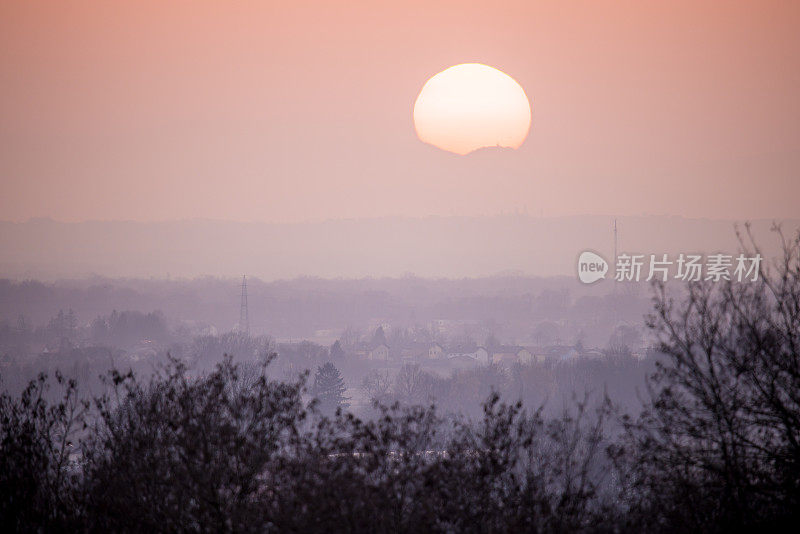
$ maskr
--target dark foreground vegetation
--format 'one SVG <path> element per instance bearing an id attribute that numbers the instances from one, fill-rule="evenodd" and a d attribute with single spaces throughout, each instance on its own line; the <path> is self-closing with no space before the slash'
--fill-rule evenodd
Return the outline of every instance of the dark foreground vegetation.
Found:
<path id="1" fill-rule="evenodd" d="M 485 401 L 483 417 L 473 421 L 438 413 L 434 407 L 404 406 L 378 407 L 379 416 L 365 421 L 342 411 L 328 416 L 304 400 L 305 376 L 294 382 L 270 379 L 268 356 L 258 373 L 243 373 L 228 357 L 212 372 L 194 377 L 178 359 L 148 379 L 112 371 L 105 394 L 81 401 L 74 383 L 59 376 L 34 380 L 20 396 L 0 396 L 0 516 L 4 528 L 14 531 L 369 532 L 724 532 L 796 525 L 800 511 L 800 248 L 796 239 L 786 242 L 784 259 L 754 283 L 695 284 L 675 303 L 664 288 L 659 288 L 650 326 L 660 335 L 663 360 L 651 377 L 640 414 L 619 414 L 612 404 L 578 401 L 560 417 L 545 417 L 541 411 L 528 412 L 493 395 Z M 51 402 L 48 389 L 63 388 L 62 400 Z"/>

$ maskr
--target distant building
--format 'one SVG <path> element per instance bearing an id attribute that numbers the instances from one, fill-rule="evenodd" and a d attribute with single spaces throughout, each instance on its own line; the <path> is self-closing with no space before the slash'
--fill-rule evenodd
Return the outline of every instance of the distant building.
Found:
<path id="1" fill-rule="evenodd" d="M 585 350 L 580 353 L 580 357 L 585 359 L 596 360 L 602 360 L 606 358 L 606 356 L 603 352 L 599 350 L 592 349 L 590 350 Z"/>
<path id="2" fill-rule="evenodd" d="M 477 347 L 475 354 L 475 358 L 479 363 L 486 364 L 490 364 L 490 356 L 488 350 L 484 347 Z"/>
<path id="3" fill-rule="evenodd" d="M 540 362 L 544 360 L 543 356 L 534 356 L 534 353 L 528 348 L 521 346 L 500 346 L 492 355 L 492 363 L 499 364 L 508 365 L 516 363 L 525 364 L 529 364 L 533 362 Z"/>
<path id="4" fill-rule="evenodd" d="M 456 355 L 448 358 L 448 362 L 452 367 L 459 368 L 471 368 L 477 366 L 481 364 L 474 358 L 466 355 Z"/>
<path id="5" fill-rule="evenodd" d="M 488 350 L 484 347 L 473 344 L 469 344 L 465 345 L 457 345 L 447 348 L 447 359 L 452 362 L 457 361 L 463 361 L 471 360 L 477 363 L 488 364 L 490 360 Z"/>
<path id="6" fill-rule="evenodd" d="M 374 360 L 385 361 L 389 359 L 389 347 L 385 344 L 379 344 L 379 345 L 371 349 L 368 354 L 368 360 Z"/>
<path id="7" fill-rule="evenodd" d="M 575 347 L 562 345 L 548 347 L 548 357 L 552 360 L 566 362 L 574 361 L 579 357 L 580 353 Z"/>
<path id="8" fill-rule="evenodd" d="M 359 345 L 356 355 L 362 358 L 373 361 L 388 361 L 390 358 L 389 348 L 387 344 L 383 343 L 373 344 L 365 344 L 367 343 Z"/>

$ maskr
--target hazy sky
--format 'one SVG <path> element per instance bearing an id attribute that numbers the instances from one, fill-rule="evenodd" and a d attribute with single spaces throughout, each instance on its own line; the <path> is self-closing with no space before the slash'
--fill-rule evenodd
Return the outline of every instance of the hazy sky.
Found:
<path id="1" fill-rule="evenodd" d="M 5 0 L 0 3 L 0 220 L 17 220 L 45 216 L 71 221 L 98 219 L 164 220 L 198 217 L 253 221 L 295 221 L 390 215 L 476 215 L 522 210 L 544 215 L 657 213 L 714 218 L 797 217 L 800 205 L 800 3 L 755 1 L 679 2 L 618 1 L 486 2 L 357 2 L 119 1 Z M 518 80 L 531 99 L 533 118 L 530 136 L 519 150 L 489 150 L 462 157 L 423 144 L 415 137 L 411 110 L 419 90 L 429 77 L 453 64 L 478 61 L 500 69 Z"/>

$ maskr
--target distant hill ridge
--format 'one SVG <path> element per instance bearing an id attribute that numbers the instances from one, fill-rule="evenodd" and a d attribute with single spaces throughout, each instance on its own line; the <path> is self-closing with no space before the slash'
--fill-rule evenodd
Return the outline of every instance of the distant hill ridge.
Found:
<path id="1" fill-rule="evenodd" d="M 298 223 L 270 223 L 193 220 L 157 222 L 101 221 L 66 223 L 37 218 L 24 223 L 0 222 L 0 277 L 49 279 L 96 275 L 118 277 L 159 277 L 234 276 L 246 273 L 267 280 L 312 276 L 328 278 L 393 277 L 408 275 L 452 278 L 486 276 L 508 273 L 537 276 L 573 275 L 577 254 L 589 248 L 610 259 L 613 254 L 612 216 L 536 217 L 522 214 L 479 217 L 452 217 L 347 219 Z M 733 221 L 694 219 L 670 216 L 632 216 L 618 218 L 619 251 L 649 254 L 736 252 L 738 247 Z M 776 241 L 769 231 L 772 221 L 753 221 L 753 230 L 768 253 L 774 253 Z M 800 226 L 800 220 L 782 221 L 789 232 Z"/>

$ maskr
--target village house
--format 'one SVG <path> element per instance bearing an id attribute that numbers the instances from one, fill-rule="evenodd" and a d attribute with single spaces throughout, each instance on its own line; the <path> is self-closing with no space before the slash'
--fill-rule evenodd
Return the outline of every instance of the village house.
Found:
<path id="1" fill-rule="evenodd" d="M 539 357 L 534 358 L 533 353 L 528 348 L 520 346 L 502 346 L 492 353 L 492 363 L 504 365 L 510 365 L 515 363 L 528 364 L 536 361 L 538 362 L 543 360 L 543 358 Z"/>
<path id="2" fill-rule="evenodd" d="M 390 350 L 389 346 L 385 343 L 381 342 L 375 343 L 367 342 L 363 342 L 358 344 L 354 352 L 357 357 L 363 359 L 371 361 L 387 361 L 391 359 Z"/>
<path id="3" fill-rule="evenodd" d="M 464 361 L 471 360 L 477 363 L 488 364 L 489 362 L 489 353 L 486 348 L 475 344 L 470 344 L 466 345 L 456 345 L 448 348 L 447 353 L 447 357 L 449 361 Z"/>

